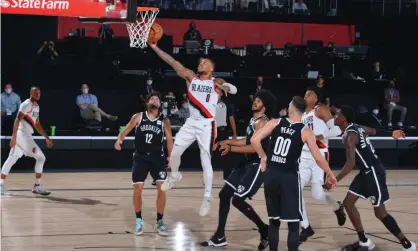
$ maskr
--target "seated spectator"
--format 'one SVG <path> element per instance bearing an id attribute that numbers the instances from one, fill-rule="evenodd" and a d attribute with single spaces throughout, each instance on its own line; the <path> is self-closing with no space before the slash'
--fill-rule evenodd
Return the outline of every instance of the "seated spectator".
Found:
<path id="1" fill-rule="evenodd" d="M 273 49 L 273 45 L 272 42 L 269 42 L 265 44 L 264 48 L 265 50 L 262 55 L 265 56 L 276 56 L 276 52 L 271 50 Z"/>
<path id="2" fill-rule="evenodd" d="M 385 79 L 384 73 L 383 75 L 380 68 L 380 63 L 381 62 L 377 61 L 375 62 L 374 62 L 373 66 L 372 79 L 376 80 L 380 80 Z"/>
<path id="3" fill-rule="evenodd" d="M 399 104 L 400 99 L 400 95 L 399 91 L 395 87 L 395 81 L 396 80 L 392 79 L 389 82 L 389 88 L 384 89 L 385 101 L 385 107 L 388 111 L 388 126 L 391 127 L 392 125 L 392 115 L 394 110 L 397 110 L 401 112 L 400 122 L 399 120 L 398 125 L 398 126 L 402 127 L 406 116 L 407 110 L 407 108 Z"/>
<path id="4" fill-rule="evenodd" d="M 19 95 L 13 92 L 12 85 L 9 83 L 5 85 L 5 89 L 3 93 L 1 93 L 1 119 L 2 121 L 9 120 L 13 120 L 16 118 L 17 112 L 21 103 L 21 100 Z"/>
<path id="5" fill-rule="evenodd" d="M 319 75 L 317 79 L 317 84 L 315 85 L 319 88 L 320 92 L 320 98 L 319 102 L 325 105 L 330 106 L 330 99 L 328 95 L 328 92 L 324 84 L 324 79 L 322 75 Z"/>
<path id="6" fill-rule="evenodd" d="M 309 10 L 303 0 L 296 0 L 293 4 L 293 13 L 296 14 L 309 14 Z"/>
<path id="7" fill-rule="evenodd" d="M 180 125 L 183 125 L 188 117 L 190 116 L 189 109 L 189 104 L 186 98 L 182 100 L 181 108 L 172 115 L 176 115 L 174 116 L 178 117 Z"/>
<path id="8" fill-rule="evenodd" d="M 250 94 L 249 97 L 249 98 L 251 102 L 251 104 L 254 100 L 254 95 L 261 89 L 263 89 L 263 76 L 258 76 L 256 82 L 257 87 L 256 88 L 254 92 L 254 94 Z"/>
<path id="9" fill-rule="evenodd" d="M 76 101 L 77 106 L 79 106 L 81 114 L 81 117 L 85 120 L 95 120 L 99 122 L 101 122 L 103 116 L 110 120 L 114 121 L 118 118 L 117 116 L 113 116 L 106 113 L 101 109 L 98 106 L 98 100 L 96 96 L 88 93 L 89 91 L 87 84 L 83 84 L 81 89 L 82 93 L 82 94 L 77 96 Z"/>

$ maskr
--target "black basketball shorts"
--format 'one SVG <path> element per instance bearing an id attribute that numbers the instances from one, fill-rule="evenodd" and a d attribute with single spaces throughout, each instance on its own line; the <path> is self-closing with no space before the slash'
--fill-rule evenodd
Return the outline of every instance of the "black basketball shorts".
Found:
<path id="1" fill-rule="evenodd" d="M 302 219 L 302 189 L 301 189 L 299 173 L 295 171 L 280 171 L 272 170 L 267 167 L 265 174 L 264 189 L 266 204 L 267 206 L 268 218 L 274 220 L 279 220 L 283 222 L 300 222 Z"/>
<path id="2" fill-rule="evenodd" d="M 165 159 L 164 154 L 160 153 L 153 153 L 149 154 L 143 153 L 145 154 L 136 154 L 133 156 L 132 179 L 133 184 L 139 184 L 143 183 L 147 177 L 148 173 L 150 173 L 152 177 L 156 182 L 160 182 L 165 181 L 167 176 L 166 163 Z"/>
<path id="3" fill-rule="evenodd" d="M 257 161 L 247 161 L 242 163 L 236 168 L 232 172 L 229 177 L 225 180 L 225 184 L 231 187 L 235 190 L 234 195 L 238 196 L 245 199 L 250 198 L 255 195 L 263 183 L 264 181 L 264 174 L 260 168 L 260 163 Z"/>
<path id="4" fill-rule="evenodd" d="M 351 184 L 349 188 L 349 193 L 353 194 L 365 200 L 369 199 L 374 207 L 379 207 L 382 203 L 384 204 L 389 201 L 390 197 L 386 183 L 386 174 L 377 174 L 373 167 L 368 171 L 364 172 L 360 172 L 354 179 Z"/>

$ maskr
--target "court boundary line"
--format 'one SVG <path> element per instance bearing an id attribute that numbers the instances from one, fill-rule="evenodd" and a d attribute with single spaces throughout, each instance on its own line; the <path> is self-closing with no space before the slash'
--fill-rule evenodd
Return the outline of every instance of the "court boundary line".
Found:
<path id="1" fill-rule="evenodd" d="M 55 189 L 51 188 L 50 191 L 115 191 L 132 190 L 132 188 L 61 188 Z M 387 184 L 387 187 L 418 187 L 418 184 Z M 170 189 L 173 190 L 177 190 L 196 189 L 202 189 L 205 187 L 201 186 L 197 186 L 195 187 L 177 187 Z M 9 189 L 9 191 L 13 192 L 13 191 L 17 192 L 30 191 L 29 187 L 28 189 Z M 156 187 L 144 187 L 143 190 L 147 190 L 156 189 Z M 339 185 L 341 186 L 336 186 L 338 187 L 347 188 L 351 185 Z M 214 186 L 211 188 L 218 189 L 219 189 L 223 187 L 224 186 Z M 305 186 L 305 188 L 311 188 L 311 186 Z M 264 186 L 263 186 L 259 188 L 264 188 Z M 303 189 L 306 190 L 308 189 Z"/>

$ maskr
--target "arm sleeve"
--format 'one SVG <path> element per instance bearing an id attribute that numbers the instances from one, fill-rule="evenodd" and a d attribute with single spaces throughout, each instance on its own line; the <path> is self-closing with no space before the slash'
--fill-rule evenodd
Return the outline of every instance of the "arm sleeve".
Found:
<path id="1" fill-rule="evenodd" d="M 237 89 L 236 86 L 233 85 L 229 83 L 225 83 L 222 85 L 228 86 L 230 88 L 229 93 L 231 94 L 235 94 L 237 93 Z"/>

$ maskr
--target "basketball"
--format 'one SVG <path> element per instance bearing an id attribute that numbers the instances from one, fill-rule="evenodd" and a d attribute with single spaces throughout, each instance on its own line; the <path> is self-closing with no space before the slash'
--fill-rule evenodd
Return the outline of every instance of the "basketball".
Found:
<path id="1" fill-rule="evenodd" d="M 160 40 L 163 35 L 163 30 L 161 26 L 159 24 L 155 23 L 154 23 L 150 29 L 149 35 L 148 37 L 148 41 L 152 42 L 156 42 Z"/>

